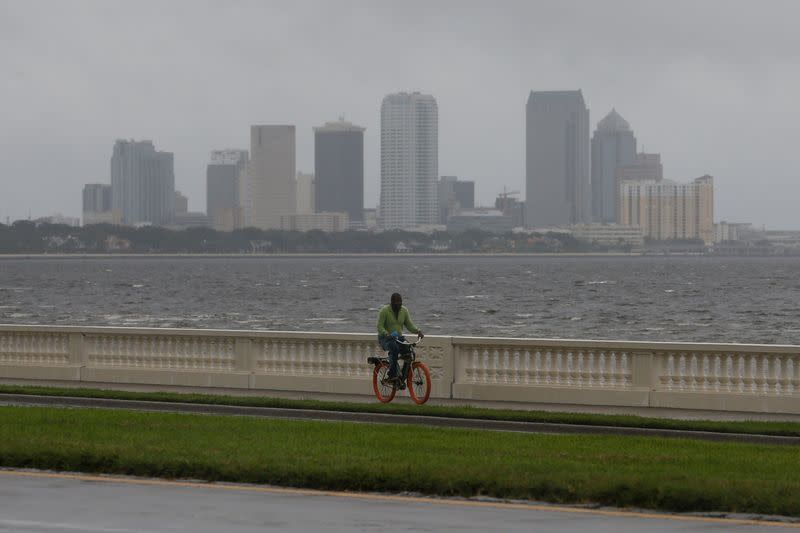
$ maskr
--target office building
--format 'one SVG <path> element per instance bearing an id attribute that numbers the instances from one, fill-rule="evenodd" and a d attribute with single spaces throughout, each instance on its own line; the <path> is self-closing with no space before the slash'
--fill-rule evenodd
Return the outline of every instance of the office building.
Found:
<path id="1" fill-rule="evenodd" d="M 653 240 L 700 239 L 707 244 L 714 242 L 714 226 L 713 221 L 714 211 L 713 180 L 711 176 L 705 175 L 687 184 L 680 184 L 670 180 L 652 181 L 626 181 L 621 183 L 620 214 L 620 224 L 641 227 L 645 237 Z"/>
<path id="2" fill-rule="evenodd" d="M 553 91 L 531 92 L 526 107 L 526 224 L 532 227 L 574 224 L 590 222 L 592 216 L 590 134 L 589 111 L 585 105 L 582 93 L 578 91 Z"/>
<path id="3" fill-rule="evenodd" d="M 437 203 L 438 151 L 438 110 L 437 103 L 433 96 L 416 93 L 392 93 L 383 99 L 381 110 L 381 182 L 379 216 L 381 225 L 385 229 L 404 228 L 436 224 L 439 219 Z"/>
<path id="4" fill-rule="evenodd" d="M 296 179 L 296 199 L 297 203 L 296 214 L 312 214 L 316 211 L 315 190 L 315 175 L 298 172 Z"/>
<path id="5" fill-rule="evenodd" d="M 174 216 L 175 197 L 174 158 L 171 152 L 156 151 L 152 141 L 117 140 L 114 146 L 111 163 L 112 209 L 120 211 L 122 223 L 131 225 L 148 224 L 167 226 L 171 224 Z"/>
<path id="6" fill-rule="evenodd" d="M 475 185 L 474 181 L 459 180 L 457 176 L 442 176 L 438 183 L 437 204 L 438 202 L 439 220 L 439 224 L 446 224 L 449 216 L 456 214 L 463 209 L 472 209 L 476 206 L 474 205 L 475 191 Z"/>
<path id="7" fill-rule="evenodd" d="M 253 125 L 251 129 L 251 145 L 245 201 L 247 224 L 262 229 L 281 229 L 281 215 L 295 214 L 296 206 L 296 178 L 295 125 Z"/>
<path id="8" fill-rule="evenodd" d="M 119 224 L 121 220 L 120 212 L 112 210 L 112 189 L 110 184 L 86 184 L 83 189 L 82 196 L 82 222 L 84 226 L 94 224 L 106 223 L 113 224 Z"/>
<path id="9" fill-rule="evenodd" d="M 322 126 L 314 128 L 315 154 L 314 196 L 316 204 L 315 210 L 319 212 L 347 212 L 351 222 L 359 222 L 363 221 L 364 171 L 364 162 L 363 133 L 365 128 L 351 124 L 341 118 L 335 122 L 329 122 Z"/>
<path id="10" fill-rule="evenodd" d="M 174 196 L 174 212 L 175 214 L 188 212 L 188 197 L 184 195 L 179 191 L 175 191 Z"/>
<path id="11" fill-rule="evenodd" d="M 231 149 L 212 151 L 206 173 L 207 197 L 207 213 L 213 228 L 219 231 L 230 231 L 239 225 L 236 221 L 241 217 L 240 196 L 240 188 L 249 158 L 247 150 Z"/>
<path id="12" fill-rule="evenodd" d="M 613 108 L 610 113 L 599 122 L 592 138 L 591 147 L 591 176 L 593 207 L 593 220 L 605 224 L 616 222 L 618 209 L 617 202 L 619 197 L 618 184 L 618 178 L 621 168 L 634 162 L 636 154 L 636 139 L 627 122 Z"/>
<path id="13" fill-rule="evenodd" d="M 661 181 L 663 178 L 663 168 L 660 154 L 654 153 L 637 153 L 631 163 L 621 166 L 618 171 L 618 178 L 619 182 L 626 181 Z"/>

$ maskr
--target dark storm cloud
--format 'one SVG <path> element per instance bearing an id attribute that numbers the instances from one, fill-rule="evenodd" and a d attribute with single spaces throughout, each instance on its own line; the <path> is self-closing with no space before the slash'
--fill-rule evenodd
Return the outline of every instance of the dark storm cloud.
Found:
<path id="1" fill-rule="evenodd" d="M 367 128 L 365 140 L 366 204 L 375 205 L 379 178 L 379 106 L 384 94 L 400 90 L 421 90 L 435 95 L 440 107 L 440 173 L 476 179 L 480 202 L 489 203 L 502 187 L 524 188 L 524 104 L 530 89 L 582 88 L 594 124 L 614 106 L 631 124 L 642 147 L 662 153 L 666 177 L 683 181 L 709 172 L 717 178 L 717 218 L 756 222 L 775 227 L 800 228 L 793 201 L 799 192 L 800 164 L 796 159 L 800 48 L 796 28 L 800 7 L 797 2 L 609 2 L 348 2 L 340 1 L 250 2 L 144 1 L 49 2 L 0 0 L 0 218 L 50 214 L 56 211 L 79 215 L 82 183 L 108 180 L 108 163 L 114 138 L 153 138 L 158 148 L 175 152 L 177 187 L 189 195 L 192 209 L 204 209 L 204 172 L 209 150 L 224 147 L 247 147 L 250 123 L 290 123 L 298 126 L 298 170 L 313 169 L 313 127 L 340 115 Z"/>

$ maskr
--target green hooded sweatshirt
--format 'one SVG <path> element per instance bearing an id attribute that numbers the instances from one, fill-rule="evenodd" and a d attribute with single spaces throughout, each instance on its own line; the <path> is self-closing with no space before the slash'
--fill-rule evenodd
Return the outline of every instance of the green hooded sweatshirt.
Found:
<path id="1" fill-rule="evenodd" d="M 402 306 L 396 316 L 392 309 L 390 304 L 386 304 L 380 310 L 377 324 L 378 338 L 379 340 L 395 331 L 402 336 L 404 327 L 412 333 L 418 333 L 418 329 L 411 320 L 410 315 L 406 307 Z"/>

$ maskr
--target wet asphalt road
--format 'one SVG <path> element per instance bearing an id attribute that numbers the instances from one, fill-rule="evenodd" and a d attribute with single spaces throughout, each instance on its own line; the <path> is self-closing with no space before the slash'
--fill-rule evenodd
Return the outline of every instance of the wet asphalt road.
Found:
<path id="1" fill-rule="evenodd" d="M 32 472 L 0 471 L 0 532 L 43 533 L 99 532 L 103 533 L 156 532 L 234 533 L 255 532 L 411 532 L 450 531 L 462 533 L 495 531 L 512 532 L 593 532 L 597 533 L 716 532 L 751 532 L 784 529 L 746 520 L 733 521 L 683 516 L 574 509 L 536 505 L 514 505 L 456 500 L 438 500 L 397 496 L 344 494 L 288 490 L 263 487 L 174 482 L 123 478 L 103 478 Z"/>

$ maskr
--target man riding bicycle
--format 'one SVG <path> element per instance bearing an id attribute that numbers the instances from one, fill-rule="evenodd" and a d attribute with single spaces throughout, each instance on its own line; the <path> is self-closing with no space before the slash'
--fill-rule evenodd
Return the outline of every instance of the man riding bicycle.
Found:
<path id="1" fill-rule="evenodd" d="M 402 305 L 402 296 L 398 293 L 392 293 L 389 304 L 382 307 L 379 312 L 377 326 L 379 343 L 384 350 L 388 351 L 390 364 L 387 379 L 395 381 L 398 385 L 402 385 L 402 378 L 399 374 L 398 361 L 399 353 L 404 352 L 405 346 L 399 341 L 404 341 L 403 332 L 404 326 L 409 332 L 417 334 L 420 338 L 424 337 L 423 332 L 412 323 L 408 309 Z"/>

